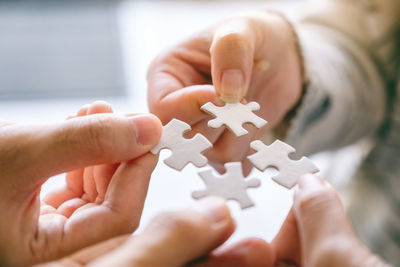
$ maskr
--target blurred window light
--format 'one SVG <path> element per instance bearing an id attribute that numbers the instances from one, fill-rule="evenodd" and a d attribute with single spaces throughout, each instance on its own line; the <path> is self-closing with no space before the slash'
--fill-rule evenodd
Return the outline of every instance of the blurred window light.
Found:
<path id="1" fill-rule="evenodd" d="M 99 96 L 125 95 L 125 86 L 117 13 L 118 1 L 96 0 L 91 1 L 85 0 L 21 0 L 4 1 L 0 2 L 0 99 L 24 99 L 50 97 Z"/>

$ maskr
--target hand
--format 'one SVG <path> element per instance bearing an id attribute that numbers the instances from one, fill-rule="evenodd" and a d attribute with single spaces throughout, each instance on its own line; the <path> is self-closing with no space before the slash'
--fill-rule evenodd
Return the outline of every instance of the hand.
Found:
<path id="1" fill-rule="evenodd" d="M 301 95 L 302 69 L 295 36 L 289 23 L 280 16 L 273 13 L 260 12 L 228 18 L 217 25 L 200 33 L 167 51 L 155 59 L 148 72 L 148 81 L 149 85 L 148 96 L 150 110 L 159 117 L 164 124 L 175 118 L 182 120 L 190 124 L 195 132 L 199 132 L 207 136 L 214 145 L 214 149 L 207 153 L 210 163 L 219 170 L 223 170 L 223 163 L 233 161 L 242 161 L 248 153 L 250 140 L 258 138 L 269 129 L 275 127 L 294 106 L 299 100 Z M 249 134 L 238 138 L 231 133 L 222 129 L 211 129 L 207 127 L 207 122 L 211 117 L 200 110 L 200 106 L 210 101 L 218 105 L 224 104 L 219 97 L 226 102 L 237 102 L 244 98 L 248 101 L 254 100 L 260 103 L 261 109 L 258 114 L 269 122 L 267 126 L 260 130 L 256 130 L 253 126 L 249 127 Z M 249 162 L 245 161 L 244 165 L 247 170 L 251 167 Z M 212 79 L 215 89 L 211 84 Z"/>
<path id="2" fill-rule="evenodd" d="M 306 175 L 299 180 L 299 187 L 294 196 L 294 204 L 279 232 L 270 244 L 260 239 L 248 239 L 235 244 L 223 247 L 213 252 L 203 263 L 196 265 L 196 267 L 213 266 L 307 266 L 369 266 L 373 267 L 388 266 L 378 257 L 372 254 L 358 239 L 354 233 L 347 217 L 345 211 L 338 195 L 328 183 L 313 175 Z"/>
<path id="3" fill-rule="evenodd" d="M 3 122 L 0 127 L 0 265 L 21 266 L 56 259 L 93 244 L 115 236 L 132 232 L 138 225 L 151 173 L 158 159 L 148 152 L 159 140 L 161 132 L 161 124 L 156 117 L 149 115 L 137 115 L 123 116 L 108 114 L 93 114 L 98 113 L 111 112 L 110 106 L 100 101 L 81 109 L 77 116 L 62 123 L 47 125 L 20 125 Z M 39 196 L 42 184 L 50 177 L 67 171 L 65 188 L 51 193 L 41 202 Z"/>
<path id="4" fill-rule="evenodd" d="M 325 182 L 316 176 L 308 175 L 299 180 L 299 188 L 294 197 L 294 205 L 278 234 L 272 242 L 268 243 L 260 239 L 252 238 L 228 245 L 222 245 L 234 230 L 234 224 L 227 207 L 221 199 L 215 198 L 208 198 L 198 201 L 193 207 L 183 211 L 163 213 L 153 219 L 143 232 L 132 237 L 122 236 L 91 247 L 59 261 L 41 267 L 72 266 L 91 266 L 95 267 L 110 266 L 124 266 L 147 267 L 153 266 L 174 267 L 186 266 L 197 267 L 232 267 L 239 266 L 243 267 L 302 266 L 385 266 L 384 262 L 369 251 L 356 237 L 346 216 L 344 209 L 336 192 Z"/>
<path id="5" fill-rule="evenodd" d="M 160 214 L 153 219 L 143 232 L 130 237 L 126 235 L 115 238 L 85 249 L 75 254 L 60 260 L 56 262 L 40 265 L 42 267 L 53 267 L 62 266 L 66 267 L 91 266 L 100 267 L 117 266 L 122 267 L 126 266 L 145 267 L 161 266 L 166 267 L 171 267 L 184 266 L 206 255 L 212 250 L 225 242 L 228 237 L 234 232 L 235 225 L 231 216 L 229 210 L 222 199 L 212 197 L 200 200 L 191 207 L 185 210 L 176 212 L 168 212 Z"/>

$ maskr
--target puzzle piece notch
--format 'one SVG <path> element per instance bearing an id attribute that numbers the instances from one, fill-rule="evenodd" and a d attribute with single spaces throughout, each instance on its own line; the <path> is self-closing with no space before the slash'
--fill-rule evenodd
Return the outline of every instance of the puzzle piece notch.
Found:
<path id="1" fill-rule="evenodd" d="M 311 160 L 303 156 L 300 160 L 295 161 L 289 158 L 289 154 L 294 153 L 296 150 L 289 145 L 279 140 L 277 140 L 269 146 L 265 145 L 261 140 L 257 140 L 250 143 L 251 148 L 257 151 L 255 154 L 248 156 L 248 158 L 256 168 L 262 171 L 269 167 L 274 167 L 279 170 L 279 174 L 271 178 L 279 184 L 289 189 L 294 186 L 301 175 L 308 173 L 314 173 L 320 171 Z"/>
<path id="2" fill-rule="evenodd" d="M 222 107 L 216 106 L 212 103 L 208 102 L 201 107 L 201 111 L 202 110 L 216 117 L 208 122 L 208 126 L 214 128 L 218 128 L 224 125 L 234 132 L 236 136 L 240 136 L 244 135 L 249 132 L 241 126 L 246 123 L 252 123 L 255 127 L 260 128 L 267 124 L 267 122 L 252 112 L 260 109 L 260 105 L 256 102 L 250 102 L 245 105 L 241 103 L 227 103 Z"/>
<path id="3" fill-rule="evenodd" d="M 231 162 L 224 165 L 226 170 L 225 174 L 221 176 L 214 173 L 212 169 L 207 170 L 199 173 L 199 175 L 205 184 L 207 188 L 204 190 L 192 192 L 192 198 L 198 199 L 209 195 L 218 196 L 228 200 L 235 200 L 239 202 L 241 209 L 245 209 L 254 206 L 253 202 L 250 198 L 247 193 L 247 189 L 252 187 L 253 188 L 257 187 L 261 184 L 259 179 L 246 179 L 243 177 L 242 166 L 240 162 Z"/>
<path id="4" fill-rule="evenodd" d="M 173 118 L 168 124 L 163 127 L 162 135 L 159 143 L 150 151 L 154 154 L 158 154 L 161 149 L 169 149 L 173 152 L 169 157 L 164 160 L 164 163 L 170 167 L 180 171 L 189 163 L 192 162 L 197 167 L 204 167 L 208 162 L 207 158 L 201 154 L 204 151 L 212 146 L 212 145 L 207 138 L 200 134 L 196 134 L 193 138 L 187 139 L 183 137 L 184 133 L 191 130 L 190 126 L 184 122 Z"/>

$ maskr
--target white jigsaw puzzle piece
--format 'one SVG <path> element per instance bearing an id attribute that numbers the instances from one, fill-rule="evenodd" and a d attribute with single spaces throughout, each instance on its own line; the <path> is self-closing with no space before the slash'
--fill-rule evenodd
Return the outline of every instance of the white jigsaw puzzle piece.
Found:
<path id="1" fill-rule="evenodd" d="M 289 189 L 293 187 L 297 182 L 297 181 L 303 174 L 319 172 L 319 170 L 311 160 L 303 156 L 299 161 L 291 160 L 288 155 L 297 151 L 289 145 L 279 140 L 277 140 L 269 146 L 265 145 L 261 140 L 257 140 L 250 143 L 251 148 L 257 151 L 255 154 L 248 156 L 248 158 L 256 168 L 262 171 L 269 167 L 274 167 L 279 170 L 279 174 L 271 178 L 279 184 Z"/>
<path id="2" fill-rule="evenodd" d="M 162 135 L 159 143 L 150 151 L 154 154 L 158 154 L 161 149 L 170 149 L 172 152 L 171 156 L 164 160 L 165 164 L 174 169 L 181 170 L 189 163 L 192 162 L 197 167 L 202 167 L 206 165 L 208 161 L 206 157 L 201 154 L 204 151 L 212 146 L 212 145 L 207 138 L 200 134 L 196 134 L 193 138 L 189 139 L 184 138 L 183 134 L 192 129 L 189 125 L 182 121 L 173 118 L 168 124 L 163 127 Z"/>
<path id="3" fill-rule="evenodd" d="M 201 107 L 201 111 L 202 110 L 215 116 L 216 118 L 209 121 L 207 126 L 214 128 L 218 128 L 224 125 L 234 132 L 236 136 L 240 136 L 244 135 L 249 132 L 241 126 L 245 123 L 252 123 L 255 127 L 260 128 L 267 124 L 267 121 L 254 114 L 253 111 L 259 110 L 261 108 L 257 102 L 250 102 L 245 105 L 241 103 L 226 103 L 223 107 L 219 107 L 210 102 L 208 102 Z"/>
<path id="4" fill-rule="evenodd" d="M 247 193 L 247 189 L 251 187 L 257 187 L 261 185 L 260 180 L 256 179 L 244 179 L 242 171 L 242 166 L 240 162 L 232 162 L 225 164 L 226 173 L 221 176 L 215 174 L 212 169 L 207 170 L 199 173 L 200 177 L 204 182 L 206 186 L 206 189 L 201 191 L 196 191 L 192 193 L 192 197 L 196 199 L 211 195 L 221 197 L 228 200 L 235 200 L 239 202 L 242 209 L 248 208 L 254 206 L 253 202 L 250 198 Z"/>

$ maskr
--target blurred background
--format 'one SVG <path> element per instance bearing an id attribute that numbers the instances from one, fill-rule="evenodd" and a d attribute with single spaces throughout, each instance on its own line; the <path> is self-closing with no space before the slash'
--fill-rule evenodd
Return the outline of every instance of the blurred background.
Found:
<path id="1" fill-rule="evenodd" d="M 7 1 L 1 0 L 0 5 L 0 119 L 19 122 L 42 123 L 62 120 L 77 111 L 80 106 L 101 99 L 109 101 L 116 112 L 146 112 L 146 71 L 152 59 L 164 49 L 234 12 L 246 10 L 257 10 L 271 8 L 278 9 L 292 18 L 296 17 L 301 9 L 302 1 L 291 0 L 235 1 L 224 0 L 216 1 L 167 1 L 43 0 Z M 269 170 L 264 173 L 254 171 L 251 175 L 262 179 L 262 187 L 258 189 L 250 189 L 249 193 L 256 204 L 255 208 L 241 211 L 237 203 L 229 202 L 238 224 L 238 230 L 231 240 L 252 236 L 256 236 L 270 240 L 276 234 L 292 203 L 292 192 L 283 188 L 272 182 L 270 178 L 274 172 Z M 160 211 L 179 209 L 191 204 L 191 191 L 202 189 L 204 185 L 197 175 L 198 169 L 188 166 L 181 173 L 171 169 L 160 163 L 153 175 L 141 225 L 145 225 L 152 216 Z M 313 158 L 325 174 L 331 177 L 343 177 L 343 173 L 351 173 L 349 169 L 341 168 L 341 174 L 332 168 L 332 153 L 324 153 Z M 42 194 L 55 187 L 61 186 L 64 182 L 63 176 L 57 176 L 45 184 Z M 346 152 L 336 152 L 344 154 L 352 153 L 352 149 L 348 147 Z"/>

